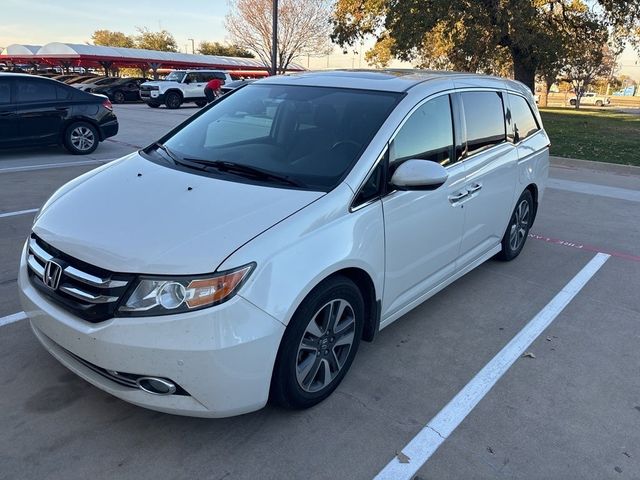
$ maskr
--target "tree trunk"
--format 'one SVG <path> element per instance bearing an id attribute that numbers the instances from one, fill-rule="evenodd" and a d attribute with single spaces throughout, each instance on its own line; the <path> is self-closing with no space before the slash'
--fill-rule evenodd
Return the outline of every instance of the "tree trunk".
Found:
<path id="1" fill-rule="evenodd" d="M 532 59 L 525 56 L 517 49 L 513 48 L 511 52 L 514 66 L 514 78 L 524 84 L 530 89 L 532 93 L 535 92 L 535 76 L 537 68 L 537 64 Z"/>
<path id="2" fill-rule="evenodd" d="M 547 83 L 545 80 L 545 88 L 542 89 L 539 96 L 538 106 L 541 108 L 546 108 L 548 105 L 548 100 L 549 88 L 547 87 Z"/>

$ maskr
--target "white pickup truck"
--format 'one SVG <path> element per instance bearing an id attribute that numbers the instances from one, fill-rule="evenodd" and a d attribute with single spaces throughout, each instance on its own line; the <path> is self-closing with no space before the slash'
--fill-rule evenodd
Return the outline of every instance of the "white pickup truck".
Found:
<path id="1" fill-rule="evenodd" d="M 232 79 L 228 72 L 220 70 L 175 70 L 168 75 L 164 80 L 146 82 L 140 86 L 140 97 L 149 106 L 153 108 L 158 108 L 161 104 L 165 104 L 167 108 L 174 109 L 178 108 L 184 103 L 193 102 L 199 106 L 203 106 L 207 103 L 204 91 L 206 84 L 211 80 L 215 78 L 219 79 L 224 83 L 230 83 Z"/>
<path id="2" fill-rule="evenodd" d="M 604 96 L 591 92 L 587 92 L 581 97 L 580 102 L 581 105 L 592 105 L 602 107 L 611 103 L 609 97 Z M 570 106 L 575 106 L 577 101 L 575 95 L 569 99 Z"/>

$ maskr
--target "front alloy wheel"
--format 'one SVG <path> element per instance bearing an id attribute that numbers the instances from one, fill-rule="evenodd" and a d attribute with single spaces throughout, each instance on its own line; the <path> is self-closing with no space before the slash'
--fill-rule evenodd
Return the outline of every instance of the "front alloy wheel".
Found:
<path id="1" fill-rule="evenodd" d="M 355 338 L 355 316 L 353 308 L 349 302 L 343 299 L 337 299 L 328 303 L 319 309 L 310 321 L 299 344 L 296 362 L 296 375 L 299 386 L 307 392 L 314 393 L 326 388 L 338 375 L 345 364 Z"/>
<path id="2" fill-rule="evenodd" d="M 336 389 L 346 374 L 356 354 L 362 334 L 364 322 L 364 302 L 361 292 L 353 281 L 340 275 L 336 275 L 327 279 L 311 291 L 295 312 L 284 334 L 277 356 L 273 371 L 270 396 L 271 400 L 287 408 L 308 408 L 322 401 Z"/>

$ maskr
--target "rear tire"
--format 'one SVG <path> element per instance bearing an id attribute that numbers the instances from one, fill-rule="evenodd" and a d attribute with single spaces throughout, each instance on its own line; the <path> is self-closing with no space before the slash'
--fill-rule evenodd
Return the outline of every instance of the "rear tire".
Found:
<path id="1" fill-rule="evenodd" d="M 125 97 L 124 93 L 120 91 L 116 91 L 113 95 L 113 102 L 116 104 L 121 104 L 125 102 Z"/>
<path id="2" fill-rule="evenodd" d="M 270 397 L 272 401 L 286 408 L 301 409 L 313 406 L 324 400 L 337 388 L 349 369 L 357 352 L 361 337 L 364 323 L 364 302 L 358 287 L 349 279 L 342 276 L 336 276 L 328 279 L 312 290 L 298 308 L 288 326 L 282 339 L 273 372 Z"/>
<path id="3" fill-rule="evenodd" d="M 525 190 L 520 197 L 516 205 L 501 243 L 502 247 L 501 252 L 497 254 L 497 258 L 504 261 L 510 261 L 516 258 L 521 252 L 526 242 L 533 219 L 535 208 L 532 195 L 529 190 Z"/>
<path id="4" fill-rule="evenodd" d="M 570 101 L 570 105 L 572 106 L 576 106 L 577 101 L 573 99 L 571 100 Z"/>
<path id="5" fill-rule="evenodd" d="M 598 100 L 595 105 L 598 107 L 603 107 L 603 105 L 604 105 L 602 101 Z"/>
<path id="6" fill-rule="evenodd" d="M 89 154 L 96 150 L 99 143 L 99 134 L 97 129 L 92 125 L 86 122 L 76 122 L 68 126 L 64 134 L 64 144 L 68 151 L 75 155 L 82 155 Z"/>
<path id="7" fill-rule="evenodd" d="M 168 93 L 165 100 L 165 104 L 167 108 L 172 109 L 177 109 L 181 106 L 182 102 L 182 98 L 179 94 L 174 92 L 169 92 L 171 93 Z"/>

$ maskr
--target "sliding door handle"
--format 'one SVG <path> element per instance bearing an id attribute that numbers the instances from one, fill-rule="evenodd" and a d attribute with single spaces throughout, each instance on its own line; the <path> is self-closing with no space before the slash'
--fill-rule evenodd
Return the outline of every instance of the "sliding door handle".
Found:
<path id="1" fill-rule="evenodd" d="M 455 204 L 459 202 L 465 198 L 469 196 L 469 192 L 465 190 L 456 194 L 448 196 L 449 201 L 453 204 Z"/>
<path id="2" fill-rule="evenodd" d="M 482 188 L 482 184 L 476 183 L 469 187 L 468 188 L 469 195 L 477 192 L 481 190 Z"/>

